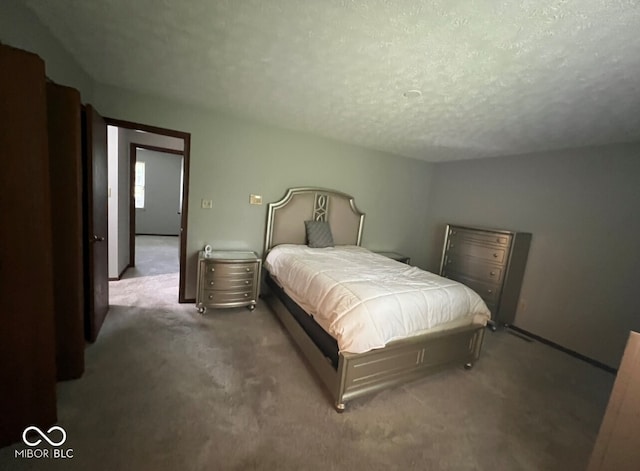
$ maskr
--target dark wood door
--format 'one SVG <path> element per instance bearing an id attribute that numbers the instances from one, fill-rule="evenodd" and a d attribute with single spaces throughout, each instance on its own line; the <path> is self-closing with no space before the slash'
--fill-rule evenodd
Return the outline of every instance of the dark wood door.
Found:
<path id="1" fill-rule="evenodd" d="M 36 425 L 45 430 L 56 421 L 54 321 L 51 221 L 49 183 L 49 161 L 47 145 L 47 112 L 44 62 L 34 54 L 0 45 L 0 163 L 2 167 L 0 171 L 0 448 L 19 439 L 24 429 L 30 425 Z M 13 459 L 6 455 L 7 463 Z"/>
<path id="2" fill-rule="evenodd" d="M 81 101 L 79 92 L 75 89 L 47 82 L 48 137 L 49 153 L 50 199 L 53 217 L 52 222 L 54 282 L 54 297 L 57 380 L 74 379 L 80 377 L 84 370 L 84 352 L 85 346 L 84 323 L 84 299 L 82 211 L 82 146 Z"/>
<path id="3" fill-rule="evenodd" d="M 85 297 L 86 303 L 85 334 L 88 341 L 93 342 L 97 339 L 100 330 L 108 311 L 108 199 L 107 148 L 107 128 L 104 120 L 91 105 L 86 105 L 84 113 L 84 153 L 85 217 L 85 226 L 84 235 L 86 244 L 85 257 Z"/>

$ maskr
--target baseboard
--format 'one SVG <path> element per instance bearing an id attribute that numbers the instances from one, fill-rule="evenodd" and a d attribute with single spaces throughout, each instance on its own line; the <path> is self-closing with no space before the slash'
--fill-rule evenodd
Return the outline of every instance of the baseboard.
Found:
<path id="1" fill-rule="evenodd" d="M 179 237 L 179 234 L 169 234 L 149 233 L 136 233 L 135 236 L 153 236 L 172 237 Z"/>
<path id="2" fill-rule="evenodd" d="M 591 365 L 613 374 L 617 374 L 617 369 L 609 366 L 603 363 L 567 348 L 556 343 L 532 333 L 513 325 L 509 325 L 507 328 L 551 347 L 576 358 L 586 362 Z"/>

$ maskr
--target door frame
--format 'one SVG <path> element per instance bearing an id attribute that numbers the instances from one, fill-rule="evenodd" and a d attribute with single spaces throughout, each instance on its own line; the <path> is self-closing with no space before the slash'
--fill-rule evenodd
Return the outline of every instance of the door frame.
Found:
<path id="1" fill-rule="evenodd" d="M 182 199 L 179 257 L 179 288 L 178 299 L 179 303 L 185 303 L 189 301 L 185 298 L 186 286 L 186 263 L 187 241 L 188 206 L 190 163 L 190 149 L 191 133 L 137 123 L 128 121 L 104 117 L 106 124 L 122 128 L 142 131 L 182 139 L 184 143 L 183 151 L 162 149 L 161 152 L 175 153 L 177 152 L 181 154 L 183 158 L 183 176 Z M 131 218 L 130 221 L 130 245 L 132 236 L 135 244 L 135 225 L 131 225 Z M 132 146 L 143 148 L 150 148 L 150 150 L 157 150 L 157 147 L 131 143 Z M 131 199 L 130 206 L 134 206 L 133 213 L 135 213 L 135 208 L 133 202 L 133 186 L 130 190 Z M 134 252 L 130 251 L 130 264 L 134 261 Z M 130 164 L 135 155 L 130 152 Z M 135 159 L 132 164 L 135 165 Z"/>
<path id="2" fill-rule="evenodd" d="M 184 151 L 156 146 L 130 142 L 129 154 L 130 160 L 129 164 L 130 172 L 129 185 L 130 183 L 129 208 L 129 224 L 130 229 L 129 233 L 129 251 L 130 249 L 129 266 L 131 267 L 135 266 L 135 227 L 136 218 L 134 189 L 135 183 L 135 166 L 137 159 L 137 150 L 141 149 L 182 156 L 184 167 Z M 184 203 L 181 208 L 181 215 L 184 208 Z M 185 183 L 183 177 L 183 188 Z M 182 220 L 181 225 L 182 228 Z"/>

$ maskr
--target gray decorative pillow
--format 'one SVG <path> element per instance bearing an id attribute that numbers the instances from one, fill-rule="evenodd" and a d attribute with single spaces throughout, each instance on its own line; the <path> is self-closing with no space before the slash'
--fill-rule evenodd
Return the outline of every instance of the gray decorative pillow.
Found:
<path id="1" fill-rule="evenodd" d="M 320 248 L 333 247 L 334 243 L 330 226 L 328 222 L 324 221 L 316 221 L 310 220 L 305 222 L 305 226 L 308 246 L 311 248 Z"/>

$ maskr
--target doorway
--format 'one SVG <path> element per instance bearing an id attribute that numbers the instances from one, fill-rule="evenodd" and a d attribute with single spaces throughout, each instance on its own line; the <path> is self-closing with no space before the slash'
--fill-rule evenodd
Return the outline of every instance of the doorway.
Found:
<path id="1" fill-rule="evenodd" d="M 127 276 L 140 263 L 142 268 L 145 260 L 140 259 L 149 255 L 162 256 L 177 247 L 178 253 L 179 275 L 178 302 L 185 303 L 187 222 L 188 218 L 188 197 L 190 150 L 190 134 L 178 131 L 109 118 L 105 118 L 111 133 L 117 133 L 118 158 L 117 170 L 109 171 L 118 185 L 109 187 L 110 207 L 110 242 L 110 271 L 110 280 L 117 280 Z M 145 170 L 155 172 L 160 164 L 149 165 L 150 158 L 155 158 L 154 162 L 163 162 L 172 169 L 174 179 L 176 170 L 180 171 L 180 183 L 172 195 L 150 195 L 151 187 L 146 186 L 147 196 L 145 205 L 145 193 L 144 176 L 154 176 L 142 171 L 143 179 L 136 181 L 136 161 L 147 162 Z M 145 245 L 136 250 L 136 232 L 152 234 L 144 239 Z M 158 213 L 157 208 L 163 206 L 170 207 L 173 214 L 168 212 Z M 158 197 L 170 199 L 158 205 Z M 156 203 L 156 210 L 147 206 L 151 202 Z M 138 204 L 146 207 L 136 209 L 136 199 Z"/>
<path id="2" fill-rule="evenodd" d="M 145 276 L 179 272 L 179 240 L 181 224 L 183 184 L 184 176 L 184 151 L 180 150 L 131 142 L 130 147 L 130 187 L 133 191 L 130 200 L 130 268 L 125 272 L 124 277 Z"/>

